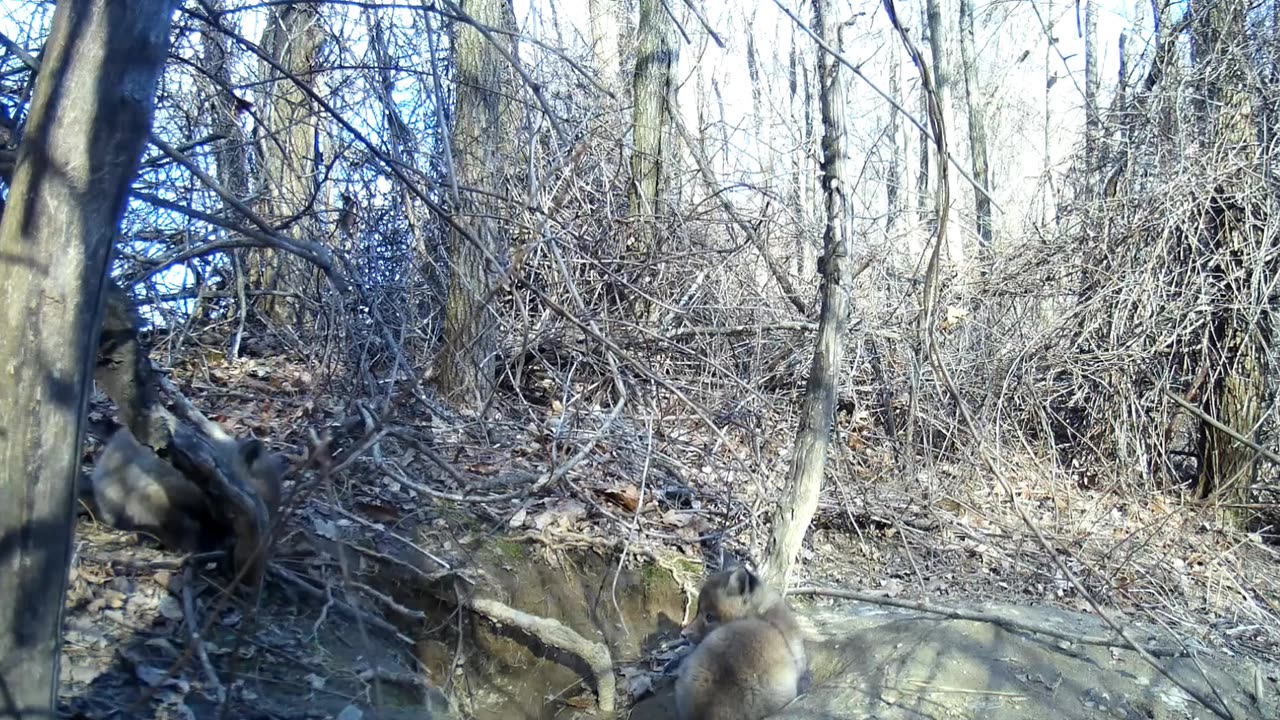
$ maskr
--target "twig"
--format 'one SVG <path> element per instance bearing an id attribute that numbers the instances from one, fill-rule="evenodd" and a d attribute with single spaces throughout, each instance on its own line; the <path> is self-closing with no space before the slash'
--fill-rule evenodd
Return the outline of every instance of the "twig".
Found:
<path id="1" fill-rule="evenodd" d="M 408 646 L 413 646 L 415 641 L 404 635 L 388 622 L 365 611 L 356 608 L 341 600 L 334 599 L 332 603 L 334 609 L 360 622 L 366 623 L 387 633 Z M 326 596 L 325 592 L 313 586 L 297 574 L 273 564 L 268 569 L 271 574 L 315 600 L 323 600 Z"/>
<path id="2" fill-rule="evenodd" d="M 222 685 L 208 655 L 200 634 L 193 596 L 194 572 L 192 566 L 187 566 L 183 573 L 182 599 L 184 615 L 184 626 L 187 631 L 188 645 L 198 660 L 209 684 L 214 696 L 219 704 L 223 703 L 226 699 L 226 690 Z"/>
<path id="3" fill-rule="evenodd" d="M 1260 454 L 1264 458 L 1276 465 L 1280 465 L 1280 456 L 1274 452 L 1245 437 L 1237 431 L 1227 426 L 1180 396 L 1166 389 L 1161 390 L 1165 396 L 1189 412 L 1195 415 L 1201 420 Z"/>

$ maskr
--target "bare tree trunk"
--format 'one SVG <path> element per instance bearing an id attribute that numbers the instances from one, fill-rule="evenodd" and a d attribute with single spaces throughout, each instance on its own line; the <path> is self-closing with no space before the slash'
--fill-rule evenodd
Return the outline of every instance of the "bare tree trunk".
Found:
<path id="1" fill-rule="evenodd" d="M 744 32 L 747 39 L 746 47 L 748 74 L 751 86 L 752 104 L 753 113 L 752 118 L 753 129 L 756 142 L 770 149 L 770 162 L 768 167 L 773 168 L 773 155 L 778 151 L 765 135 L 763 119 L 765 106 L 763 97 L 764 93 L 763 81 L 759 68 L 758 50 L 755 40 L 755 33 L 753 29 L 755 19 L 753 15 L 749 20 Z"/>
<path id="2" fill-rule="evenodd" d="M 952 64 L 949 49 L 950 26 L 948 20 L 951 16 L 945 11 L 948 0 L 926 0 L 926 9 L 929 32 L 929 42 L 934 70 L 935 90 L 943 120 L 947 128 L 954 128 Z M 947 237 L 948 255 L 957 268 L 963 269 L 966 264 L 963 236 L 956 221 L 954 201 L 950 201 L 939 211 L 947 215 L 947 226 L 953 230 Z M 947 162 L 944 153 L 937 162 Z"/>
<path id="3" fill-rule="evenodd" d="M 319 121 L 311 99 L 297 83 L 314 84 L 319 51 L 325 36 L 316 5 L 293 3 L 275 7 L 270 13 L 261 42 L 261 48 L 293 78 L 287 76 L 265 62 L 260 63 L 262 85 L 260 105 L 262 120 L 257 140 L 259 156 L 259 186 L 263 196 L 264 216 L 274 221 L 295 223 L 301 227 L 300 236 L 315 236 L 311 214 L 317 201 Z M 251 284 L 257 289 L 288 290 L 291 286 L 305 284 L 315 270 L 288 254 L 271 249 L 252 252 L 248 269 Z M 298 321 L 297 308 L 287 296 L 271 295 L 261 299 L 264 314 L 277 322 L 286 323 Z"/>
<path id="4" fill-rule="evenodd" d="M 496 256 L 509 244 L 496 218 L 500 212 L 489 193 L 498 192 L 509 159 L 505 155 L 514 131 L 509 98 L 514 89 L 504 51 L 509 54 L 514 50 L 509 35 L 492 33 L 488 39 L 471 24 L 456 23 L 455 46 L 457 61 L 457 110 L 452 146 L 457 183 L 461 189 L 459 218 L 480 248 L 455 231 L 451 236 L 451 268 L 445 323 L 445 344 L 440 357 L 439 382 L 442 392 L 458 401 L 480 407 L 493 385 L 496 346 L 495 327 L 487 301 L 492 293 L 495 270 L 485 258 L 485 252 Z M 509 0 L 465 0 L 461 7 L 477 23 L 513 33 L 515 24 Z"/>
<path id="5" fill-rule="evenodd" d="M 985 269 L 989 268 L 992 249 L 992 227 L 989 172 L 983 92 L 979 77 L 975 43 L 973 0 L 960 0 L 960 45 L 965 84 L 973 175 L 978 187 L 974 188 L 975 198 L 975 213 L 981 265 Z"/>
<path id="6" fill-rule="evenodd" d="M 908 151 L 901 114 L 895 105 L 889 108 L 890 159 L 886 189 L 886 231 L 893 234 L 903 214 L 906 168 Z M 904 88 L 902 80 L 903 66 L 901 56 L 898 52 L 890 52 L 890 96 L 901 105 L 904 101 Z"/>
<path id="7" fill-rule="evenodd" d="M 920 222 L 928 225 L 934 221 L 934 205 L 931 201 L 930 186 L 930 163 L 934 155 L 932 143 L 926 130 L 922 127 L 919 132 L 918 141 L 919 160 L 916 181 L 916 190 L 917 212 Z M 929 41 L 931 34 L 929 30 L 927 6 L 921 5 L 921 11 L 922 15 L 924 40 Z M 928 99 L 922 87 L 920 94 L 920 117 L 927 117 L 929 112 Z"/>
<path id="8" fill-rule="evenodd" d="M 0 637 L 0 716 L 51 717 L 57 688 L 61 622 L 70 554 L 82 433 L 112 244 L 151 121 L 154 92 L 167 52 L 172 5 L 165 0 L 124 3 L 113 0 L 83 0 L 58 3 L 33 98 L 30 120 L 18 151 L 16 170 L 0 228 L 0 349 L 5 368 L 0 374 L 0 416 L 5 419 L 0 438 L 0 538 L 5 549 L 0 570 L 0 589 L 6 623 Z"/>
<path id="9" fill-rule="evenodd" d="M 231 88 L 231 53 L 235 45 L 230 34 L 211 31 L 201 32 L 202 54 L 201 61 L 211 82 L 210 105 L 213 111 L 209 123 L 211 132 L 221 139 L 216 140 L 214 153 L 217 177 L 220 184 L 239 200 L 247 200 L 250 193 L 249 186 L 247 139 L 237 118 L 243 106 Z M 243 250 L 233 250 L 227 254 L 232 265 L 229 281 L 235 283 L 239 302 L 237 326 L 232 336 L 229 348 L 230 357 L 238 358 L 247 314 L 244 270 L 250 253 Z M 212 21 L 231 32 L 235 16 L 224 15 L 226 0 L 211 0 L 207 5 Z M 222 210 L 226 217 L 237 222 L 243 221 L 242 214 L 229 203 L 223 202 Z M 203 310 L 197 307 L 196 318 Z"/>
<path id="10" fill-rule="evenodd" d="M 1210 386 L 1200 402 L 1206 413 L 1245 437 L 1255 440 L 1266 402 L 1267 351 L 1272 333 L 1265 308 L 1271 304 L 1270 289 L 1274 279 L 1275 260 L 1263 260 L 1270 254 L 1271 242 L 1256 220 L 1265 210 L 1245 204 L 1260 192 L 1252 179 L 1260 176 L 1252 82 L 1246 30 L 1248 3 L 1244 0 L 1225 0 L 1205 6 L 1192 27 L 1201 51 L 1200 61 L 1209 65 L 1202 74 L 1206 92 L 1207 132 L 1203 146 L 1220 154 L 1221 178 L 1205 214 L 1204 240 L 1212 251 L 1212 263 L 1202 271 L 1214 280 L 1219 292 L 1212 302 L 1214 316 L 1203 362 L 1210 363 Z M 1245 513 L 1234 507 L 1249 501 L 1250 487 L 1257 474 L 1258 453 L 1206 422 L 1201 428 L 1199 494 L 1223 502 L 1226 521 L 1243 525 Z M 1192 258 L 1203 266 L 1205 260 Z"/>
<path id="11" fill-rule="evenodd" d="M 1085 0 L 1085 29 L 1084 33 L 1085 57 L 1084 89 L 1085 101 L 1085 169 L 1091 197 L 1096 196 L 1100 185 L 1101 178 L 1099 173 L 1100 167 L 1099 145 L 1101 133 L 1101 121 L 1098 108 L 1099 86 L 1097 35 L 1097 0 Z"/>
<path id="12" fill-rule="evenodd" d="M 216 171 L 219 183 L 236 197 L 243 200 L 249 195 L 246 137 L 237 117 L 242 108 L 242 101 L 236 97 L 231 88 L 231 54 L 234 44 L 230 36 L 217 32 L 201 32 L 202 63 L 213 83 L 211 90 L 211 103 L 215 111 L 209 121 L 211 130 L 221 138 L 215 142 Z M 231 21 L 231 17 L 220 15 L 225 5 L 225 0 L 214 0 L 208 3 L 211 15 L 225 25 Z M 223 210 L 231 217 L 237 217 L 239 213 L 225 203 Z"/>
<path id="13" fill-rule="evenodd" d="M 808 217 L 808 208 L 805 193 L 807 162 L 807 148 L 803 143 L 805 134 L 802 130 L 796 140 L 800 142 L 799 149 L 791 154 L 789 203 L 795 213 L 802 219 Z M 789 117 L 793 124 L 798 124 L 802 115 L 800 85 L 800 54 L 797 41 L 797 32 L 793 24 L 790 31 L 788 62 Z M 802 232 L 795 234 L 792 271 L 798 276 L 802 276 L 804 269 L 804 256 L 806 241 Z"/>
<path id="14" fill-rule="evenodd" d="M 620 0 L 588 0 L 592 49 L 596 67 L 603 85 L 610 90 L 617 89 L 622 77 L 621 61 L 622 57 L 619 30 Z"/>
<path id="15" fill-rule="evenodd" d="M 1046 43 L 1044 61 L 1045 76 L 1044 119 L 1042 142 L 1042 150 L 1043 156 L 1042 165 L 1048 180 L 1046 193 L 1041 208 L 1041 225 L 1046 225 L 1049 219 L 1050 209 L 1055 207 L 1055 203 L 1052 167 L 1051 129 L 1051 91 L 1057 79 L 1053 71 L 1055 60 L 1053 55 L 1054 51 L 1054 19 L 1053 0 L 1046 0 L 1044 15 L 1047 28 L 1045 34 Z"/>
<path id="16" fill-rule="evenodd" d="M 634 147 L 632 159 L 631 211 L 641 219 L 631 251 L 632 257 L 646 257 L 654 248 L 656 229 L 656 216 L 664 214 L 673 157 L 668 108 L 675 85 L 675 72 L 678 56 L 675 26 L 660 0 L 640 0 L 640 14 L 638 30 L 638 49 L 634 74 L 634 108 L 633 113 Z"/>
<path id="17" fill-rule="evenodd" d="M 847 151 L 845 74 L 833 56 L 819 49 L 818 60 L 819 95 L 823 129 L 822 184 L 825 194 L 824 254 L 822 268 L 821 307 L 817 342 L 809 376 L 787 485 L 772 516 L 771 531 L 761 572 L 772 585 L 783 588 L 806 534 L 819 501 L 836 400 L 837 385 L 843 353 L 843 339 L 851 305 L 847 289 L 847 267 L 853 231 L 846 193 L 852 179 Z M 813 25 L 828 46 L 838 48 L 838 21 L 824 0 L 813 0 Z"/>
<path id="18" fill-rule="evenodd" d="M 803 93 L 801 111 L 802 145 L 804 149 L 801 158 L 802 206 L 806 221 L 810 214 L 817 212 L 817 174 L 810 171 L 810 162 L 814 154 L 814 105 L 813 88 L 814 84 L 810 82 L 810 65 L 805 60 L 805 54 L 799 52 L 800 82 Z M 803 233 L 797 233 L 797 245 L 796 272 L 798 276 L 803 276 L 810 272 L 815 255 L 814 248 Z"/>

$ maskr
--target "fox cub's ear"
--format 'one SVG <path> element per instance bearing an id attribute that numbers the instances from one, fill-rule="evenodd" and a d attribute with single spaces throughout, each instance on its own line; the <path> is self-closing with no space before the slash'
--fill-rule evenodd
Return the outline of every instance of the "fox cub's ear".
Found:
<path id="1" fill-rule="evenodd" d="M 733 595 L 744 596 L 754 593 L 758 588 L 761 582 L 757 575 L 743 565 L 736 565 L 730 570 L 726 585 L 728 592 Z"/>

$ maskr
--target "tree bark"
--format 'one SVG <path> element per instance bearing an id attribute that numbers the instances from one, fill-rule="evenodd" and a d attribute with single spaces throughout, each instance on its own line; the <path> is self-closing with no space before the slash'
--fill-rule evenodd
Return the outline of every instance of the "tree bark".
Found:
<path id="1" fill-rule="evenodd" d="M 494 33 L 489 40 L 471 25 L 460 22 L 456 24 L 455 47 L 457 62 L 457 110 L 452 146 L 457 183 L 463 190 L 460 198 L 459 219 L 479 245 L 495 256 L 508 242 L 496 219 L 500 211 L 490 195 L 467 191 L 468 187 L 497 193 L 513 129 L 508 98 L 513 90 L 508 64 L 494 43 L 511 52 L 511 36 Z M 484 252 L 455 231 L 451 237 L 449 293 L 445 323 L 445 343 L 440 360 L 439 384 L 445 396 L 480 407 L 493 384 L 496 342 L 494 321 L 487 305 L 494 283 L 495 269 L 490 267 Z M 465 0 L 461 8 L 479 24 L 514 32 L 514 20 L 509 0 Z"/>
<path id="2" fill-rule="evenodd" d="M 1204 244 L 1212 251 L 1211 262 L 1205 269 L 1217 287 L 1207 351 L 1200 361 L 1210 363 L 1210 385 L 1201 402 L 1206 414 L 1255 441 L 1266 403 L 1267 354 L 1272 334 L 1264 308 L 1272 302 L 1268 291 L 1274 278 L 1275 260 L 1264 260 L 1272 248 L 1259 217 L 1266 209 L 1246 204 L 1261 191 L 1252 179 L 1264 175 L 1259 166 L 1254 103 L 1246 29 L 1248 5 L 1244 0 L 1225 0 L 1204 6 L 1192 25 L 1202 61 L 1209 65 L 1204 73 L 1206 107 L 1204 146 L 1219 153 L 1220 179 L 1205 213 Z M 1229 506 L 1248 503 L 1250 487 L 1257 474 L 1257 453 L 1206 422 L 1201 426 L 1199 495 L 1223 503 L 1225 521 L 1243 525 L 1244 513 Z"/>
<path id="3" fill-rule="evenodd" d="M 633 113 L 634 148 L 631 161 L 632 179 L 630 198 L 631 211 L 641 220 L 628 253 L 635 259 L 645 259 L 653 251 L 656 240 L 656 217 L 665 212 L 673 151 L 672 137 L 669 126 L 669 106 L 675 85 L 675 72 L 678 55 L 675 27 L 661 0 L 640 0 L 637 56 L 633 79 L 634 108 Z"/>
<path id="4" fill-rule="evenodd" d="M 973 175 L 978 187 L 974 188 L 976 229 L 979 240 L 979 253 L 983 270 L 989 268 L 992 250 L 992 225 L 987 140 L 982 87 L 978 72 L 978 60 L 976 55 L 973 0 L 959 0 L 960 24 L 960 46 L 965 84 Z"/>
<path id="5" fill-rule="evenodd" d="M 934 153 L 931 140 L 926 130 L 922 127 L 918 135 L 918 147 L 919 153 L 918 172 L 916 178 L 916 190 L 917 212 L 919 220 L 927 226 L 936 220 L 930 190 L 930 163 Z M 921 5 L 924 41 L 929 41 L 930 37 L 927 6 Z M 920 94 L 920 117 L 927 117 L 929 110 L 929 100 L 922 88 Z"/>
<path id="6" fill-rule="evenodd" d="M 890 158 L 886 186 L 886 232 L 893 234 L 903 215 L 908 150 L 904 130 L 904 124 L 897 106 L 890 106 L 889 111 Z M 890 52 L 889 93 L 899 104 L 904 104 L 904 85 L 902 81 L 903 66 L 900 53 Z"/>
<path id="7" fill-rule="evenodd" d="M 851 305 L 847 289 L 849 252 L 853 231 L 849 209 L 850 174 L 847 148 L 845 75 L 833 56 L 819 49 L 818 60 L 819 96 L 823 130 L 821 170 L 825 215 L 821 300 L 818 334 L 787 484 L 772 517 L 771 531 L 761 572 L 770 584 L 783 589 L 819 502 L 836 400 L 837 386 L 843 354 L 843 339 Z M 813 24 L 828 47 L 839 48 L 839 22 L 825 0 L 813 0 Z"/>
<path id="8" fill-rule="evenodd" d="M 231 75 L 232 53 L 235 46 L 231 34 L 212 31 L 201 32 L 202 56 L 201 61 L 210 81 L 210 105 L 213 111 L 209 120 L 210 130 L 220 138 L 213 146 L 217 177 L 220 184 L 237 199 L 247 201 L 250 194 L 248 163 L 248 139 L 238 119 L 244 102 L 233 93 Z M 230 267 L 228 281 L 235 284 L 237 300 L 237 323 L 229 345 L 229 357 L 238 358 L 248 311 L 244 272 L 253 251 L 235 250 L 227 253 Z M 234 31 L 235 15 L 225 15 L 226 0 L 210 0 L 207 5 L 211 19 L 225 30 Z M 238 223 L 245 221 L 242 215 L 231 203 L 223 201 L 221 210 L 227 218 Z M 203 308 L 197 306 L 194 316 L 201 317 Z"/>
<path id="9" fill-rule="evenodd" d="M 611 90 L 616 90 L 622 78 L 620 30 L 619 28 L 620 0 L 588 0 L 588 11 L 590 15 L 590 27 L 593 57 L 602 85 Z"/>
<path id="10" fill-rule="evenodd" d="M 934 71 L 935 90 L 941 115 L 947 128 L 955 128 L 952 95 L 952 63 L 948 48 L 949 44 L 950 26 L 947 21 L 950 16 L 944 11 L 947 0 L 926 0 L 926 11 L 929 34 L 929 42 Z M 966 263 L 962 233 L 956 231 L 959 226 L 955 221 L 954 202 L 950 201 L 939 211 L 947 215 L 946 227 L 953 229 L 947 240 L 948 255 L 958 268 L 964 268 Z M 946 152 L 951 151 L 948 146 L 937 162 L 946 162 Z"/>
<path id="11" fill-rule="evenodd" d="M 1099 146 L 1101 138 L 1101 120 L 1098 107 L 1100 78 L 1098 68 L 1097 27 L 1097 0 L 1085 0 L 1085 28 L 1084 32 L 1085 58 L 1084 88 L 1085 100 L 1085 170 L 1091 196 L 1096 197 L 1101 187 Z"/>
<path id="12" fill-rule="evenodd" d="M 318 53 L 325 36 L 316 5 L 293 3 L 275 7 L 270 13 L 261 42 L 261 49 L 293 77 L 288 77 L 264 61 L 260 63 L 261 77 L 264 81 L 259 101 L 262 117 L 257 141 L 259 156 L 259 189 L 263 196 L 263 216 L 272 221 L 302 226 L 300 237 L 318 236 L 309 215 L 317 199 L 317 169 L 320 126 L 313 103 L 297 83 L 314 84 Z M 287 291 L 294 284 L 305 284 L 316 270 L 292 255 L 274 250 L 257 250 L 249 253 L 248 273 L 250 285 L 255 289 Z M 287 296 L 275 294 L 261 299 L 263 314 L 279 324 L 298 321 L 298 309 Z"/>
<path id="13" fill-rule="evenodd" d="M 60 628 L 70 554 L 81 440 L 112 244 L 152 118 L 154 93 L 167 53 L 172 4 L 166 0 L 78 0 L 58 3 L 35 89 L 30 119 L 19 150 L 15 175 L 0 228 L 0 355 L 0 417 L 6 418 L 0 437 L 0 482 L 6 501 L 0 504 L 0 591 L 6 619 L 0 637 L 0 715 L 51 717 L 57 688 Z"/>

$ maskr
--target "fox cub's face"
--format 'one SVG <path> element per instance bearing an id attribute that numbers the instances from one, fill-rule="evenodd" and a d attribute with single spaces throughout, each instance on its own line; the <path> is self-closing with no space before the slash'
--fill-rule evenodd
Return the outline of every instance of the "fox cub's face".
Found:
<path id="1" fill-rule="evenodd" d="M 705 582 L 699 593 L 696 616 L 682 629 L 681 635 L 696 643 L 720 625 L 734 620 L 760 615 L 763 609 L 761 605 L 765 597 L 763 581 L 743 565 L 737 565 L 710 576 Z"/>

